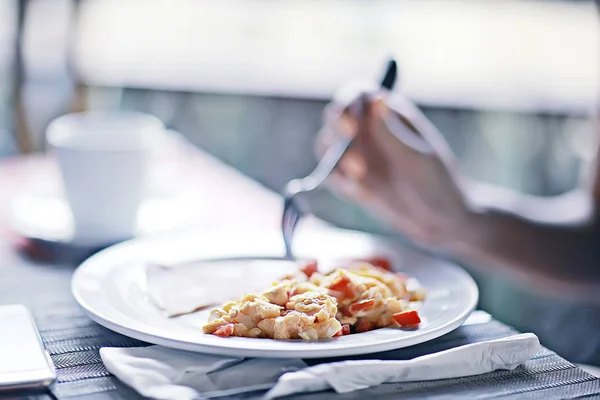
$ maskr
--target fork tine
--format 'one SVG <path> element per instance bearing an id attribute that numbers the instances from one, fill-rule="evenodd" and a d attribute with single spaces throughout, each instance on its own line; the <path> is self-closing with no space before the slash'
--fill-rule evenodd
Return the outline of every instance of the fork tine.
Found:
<path id="1" fill-rule="evenodd" d="M 292 245 L 291 240 L 292 240 L 293 234 L 299 221 L 302 216 L 302 212 L 294 200 L 292 196 L 286 196 L 284 203 L 284 210 L 282 218 L 282 231 L 284 242 L 286 249 L 286 258 L 293 259 L 292 249 Z"/>

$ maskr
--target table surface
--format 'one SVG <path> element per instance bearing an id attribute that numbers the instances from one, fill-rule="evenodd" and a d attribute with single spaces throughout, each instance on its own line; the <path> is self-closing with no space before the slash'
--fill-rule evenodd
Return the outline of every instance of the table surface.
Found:
<path id="1" fill-rule="evenodd" d="M 91 321 L 76 304 L 70 293 L 70 279 L 75 266 L 64 262 L 34 261 L 15 249 L 29 249 L 20 245 L 24 242 L 9 231 L 8 220 L 11 199 L 17 194 L 38 187 L 58 187 L 58 174 L 52 160 L 42 156 L 32 156 L 25 158 L 9 159 L 0 163 L 0 234 L 4 238 L 0 242 L 0 304 L 21 303 L 32 308 L 46 347 L 57 369 L 57 380 L 48 391 L 37 393 L 16 392 L 7 397 L 17 399 L 136 399 L 141 397 L 108 373 L 99 358 L 98 349 L 107 346 L 139 346 L 145 344 L 110 331 Z M 453 379 L 441 381 L 381 385 L 361 392 L 339 395 L 328 392 L 312 395 L 311 398 L 326 398 L 355 399 L 370 395 L 379 398 L 446 398 L 450 397 L 479 398 L 584 398 L 600 397 L 600 381 L 547 349 L 543 349 L 535 358 L 513 371 L 499 371 L 474 377 Z M 248 227 L 277 226 L 281 207 L 276 195 L 204 153 L 196 152 L 178 160 L 177 167 L 187 171 L 185 182 L 196 189 L 187 193 L 203 212 L 195 216 L 193 223 L 207 228 L 232 223 Z M 369 356 L 385 359 L 406 359 L 468 343 L 506 336 L 516 332 L 495 319 L 463 326 L 451 333 L 433 341 L 409 348 Z M 307 223 L 308 230 L 322 225 L 317 220 Z M 160 164 L 162 169 L 168 163 L 163 159 Z"/>

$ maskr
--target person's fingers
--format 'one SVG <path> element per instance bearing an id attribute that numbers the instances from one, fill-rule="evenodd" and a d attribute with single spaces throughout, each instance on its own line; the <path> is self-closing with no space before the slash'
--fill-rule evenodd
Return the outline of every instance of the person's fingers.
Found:
<path id="1" fill-rule="evenodd" d="M 380 135 L 388 135 L 390 134 L 378 132 L 380 128 L 379 116 L 376 109 L 377 105 L 381 100 L 379 99 L 365 98 L 363 104 L 362 117 L 359 121 L 358 132 L 351 149 L 356 155 L 355 159 L 360 159 L 364 166 L 364 172 L 360 177 L 362 182 L 370 187 L 370 180 L 387 180 L 388 172 L 386 166 L 388 164 L 387 155 L 384 146 L 387 145 L 379 140 Z M 394 156 L 401 156 L 401 154 L 395 154 Z"/>
<path id="2" fill-rule="evenodd" d="M 320 157 L 334 142 L 338 134 L 348 134 L 352 136 L 356 134 L 358 125 L 358 121 L 362 116 L 362 111 L 364 99 L 374 90 L 373 84 L 358 82 L 353 82 L 343 87 L 336 92 L 331 102 L 324 108 L 323 115 L 323 128 L 319 131 L 315 148 L 316 153 Z"/>
<path id="3" fill-rule="evenodd" d="M 338 118 L 344 112 L 344 108 L 338 104 L 334 103 L 330 103 L 325 106 L 323 111 L 322 118 L 322 124 L 325 126 L 329 125 Z"/>
<path id="4" fill-rule="evenodd" d="M 357 135 L 358 131 L 359 123 L 357 118 L 348 113 L 344 112 L 340 117 L 336 125 L 336 129 L 339 134 L 343 135 L 349 138 L 352 138 Z"/>
<path id="5" fill-rule="evenodd" d="M 385 121 L 390 131 L 412 148 L 423 153 L 430 154 L 434 153 L 447 162 L 453 162 L 453 157 L 452 152 L 447 142 L 443 136 L 435 126 L 422 112 L 419 108 L 405 97 L 398 95 L 392 95 L 386 101 L 386 105 L 389 111 Z"/>
<path id="6" fill-rule="evenodd" d="M 398 141 L 403 144 L 406 150 L 423 154 L 432 154 L 433 150 L 426 138 L 422 136 L 420 132 L 411 119 L 402 114 L 397 110 L 393 110 L 388 106 L 387 102 L 383 100 L 373 104 L 374 109 L 373 113 L 377 115 L 377 119 L 380 123 L 378 129 L 381 131 L 387 132 Z"/>
<path id="7" fill-rule="evenodd" d="M 330 146 L 334 144 L 336 140 L 338 140 L 341 135 L 351 138 L 357 134 L 358 126 L 358 122 L 355 117 L 348 113 L 343 112 L 334 119 L 333 118 L 325 124 L 321 130 L 319 131 L 315 145 L 315 152 L 318 158 L 321 158 Z"/>
<path id="8" fill-rule="evenodd" d="M 363 157 L 355 150 L 348 150 L 347 154 L 344 155 L 340 161 L 339 168 L 342 174 L 346 177 L 351 180 L 359 183 L 364 181 L 366 177 L 367 173 L 367 166 Z"/>
<path id="9" fill-rule="evenodd" d="M 342 110 L 352 107 L 352 104 L 357 102 L 362 96 L 371 94 L 377 92 L 377 86 L 372 82 L 364 82 L 356 81 L 348 84 L 339 89 L 334 95 L 331 103 L 334 108 L 338 108 Z"/>
<path id="10" fill-rule="evenodd" d="M 401 142 L 408 149 L 423 154 L 433 154 L 439 147 L 442 153 L 446 153 L 445 142 L 440 136 L 434 126 L 404 97 L 396 95 L 391 95 L 385 98 L 375 98 L 373 94 L 361 86 L 348 86 L 337 94 L 336 100 L 329 104 L 324 113 L 324 127 L 320 134 L 317 152 L 320 156 L 332 144 L 339 133 L 358 132 L 361 137 L 357 141 L 361 143 L 356 146 L 360 152 L 365 149 L 366 142 L 373 141 L 373 133 L 378 132 L 389 133 Z M 435 144 L 430 143 L 431 138 Z"/>
<path id="11" fill-rule="evenodd" d="M 385 99 L 362 93 L 359 99 L 355 98 L 351 107 L 347 107 L 339 114 L 335 114 L 340 111 L 331 106 L 327 112 L 326 123 L 320 134 L 317 153 L 321 156 L 337 139 L 341 135 L 346 135 L 354 138 L 352 145 L 340 162 L 338 172 L 351 181 L 360 183 L 372 190 L 383 189 L 379 183 L 387 182 L 391 175 L 397 175 L 397 169 L 408 171 L 413 170 L 415 162 L 426 154 L 432 154 L 432 149 L 425 140 L 416 133 L 417 129 L 408 119 L 404 120 L 397 117 L 396 113 L 387 106 Z M 389 124 L 390 118 L 395 121 L 396 125 Z"/>
<path id="12" fill-rule="evenodd" d="M 344 86 L 335 93 L 330 103 L 328 103 L 324 109 L 323 116 L 323 124 L 326 125 L 330 123 L 330 121 L 339 118 L 344 113 L 350 111 L 356 118 L 360 115 L 354 111 L 361 108 L 359 106 L 363 99 L 363 98 L 375 92 L 375 87 L 372 83 L 358 82 L 352 82 Z"/>
<path id="13" fill-rule="evenodd" d="M 346 198 L 362 204 L 366 204 L 372 196 L 371 192 L 366 187 L 360 183 L 343 175 L 340 171 L 335 171 L 328 177 L 328 184 L 334 191 Z"/>
<path id="14" fill-rule="evenodd" d="M 423 236 L 421 227 L 415 223 L 403 213 L 399 213 L 397 208 L 393 212 L 389 207 L 385 206 L 369 187 L 345 176 L 335 171 L 329 178 L 328 183 L 335 191 L 344 197 L 360 204 L 392 225 L 398 227 L 402 227 L 402 229 L 410 238 L 418 238 Z"/>

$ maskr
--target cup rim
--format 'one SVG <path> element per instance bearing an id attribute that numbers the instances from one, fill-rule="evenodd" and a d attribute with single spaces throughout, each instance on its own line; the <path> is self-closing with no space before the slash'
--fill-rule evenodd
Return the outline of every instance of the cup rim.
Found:
<path id="1" fill-rule="evenodd" d="M 91 119 L 101 120 L 105 117 L 112 117 L 114 121 L 119 118 L 124 122 L 133 125 L 138 123 L 138 127 L 124 134 L 132 135 L 134 134 L 138 135 L 143 134 L 146 138 L 150 135 L 154 136 L 166 130 L 165 126 L 159 118 L 151 114 L 137 111 L 119 110 L 114 111 L 85 111 L 65 114 L 54 119 L 47 126 L 45 132 L 45 138 L 47 143 L 53 148 L 89 152 L 128 152 L 146 150 L 152 147 L 154 141 L 150 136 L 150 140 L 143 140 L 136 144 L 121 147 L 117 146 L 109 148 L 101 148 L 87 147 L 83 149 L 62 139 L 79 135 L 83 135 L 86 133 L 69 132 L 73 125 Z"/>

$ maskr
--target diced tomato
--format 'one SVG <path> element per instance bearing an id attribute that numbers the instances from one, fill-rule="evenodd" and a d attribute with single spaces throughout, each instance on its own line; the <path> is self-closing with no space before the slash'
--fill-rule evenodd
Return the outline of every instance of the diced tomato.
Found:
<path id="1" fill-rule="evenodd" d="M 339 280 L 331 285 L 329 289 L 333 291 L 344 292 L 347 287 L 351 282 L 350 279 L 344 276 Z"/>
<path id="2" fill-rule="evenodd" d="M 342 317 L 346 317 L 348 318 L 352 317 L 348 309 L 348 307 L 344 307 L 338 306 L 338 312 Z"/>
<path id="3" fill-rule="evenodd" d="M 306 276 L 310 278 L 312 275 L 318 271 L 318 265 L 316 259 L 312 261 L 308 262 L 301 270 Z"/>
<path id="4" fill-rule="evenodd" d="M 367 262 L 375 266 L 388 271 L 392 271 L 392 264 L 390 260 L 386 258 L 374 256 L 375 257 L 371 257 L 363 258 L 356 261 L 360 261 Z"/>
<path id="5" fill-rule="evenodd" d="M 341 334 L 343 335 L 347 335 L 351 334 L 350 324 L 343 324 L 342 327 Z"/>
<path id="6" fill-rule="evenodd" d="M 214 333 L 214 335 L 224 337 L 228 337 L 234 334 L 234 325 L 232 324 L 226 324 L 217 329 Z"/>
<path id="7" fill-rule="evenodd" d="M 393 314 L 393 319 L 399 326 L 404 327 L 409 327 L 413 328 L 418 326 L 421 322 L 420 316 L 416 310 L 410 310 L 402 312 Z"/>
<path id="8" fill-rule="evenodd" d="M 339 293 L 342 297 L 349 298 L 354 298 L 354 292 L 350 286 L 351 282 L 349 278 L 344 276 L 338 281 L 334 283 L 329 287 L 330 291 L 335 292 L 333 296 L 338 297 L 340 296 L 335 296 L 335 293 Z"/>
<path id="9" fill-rule="evenodd" d="M 337 332 L 332 336 L 335 337 L 341 337 L 343 335 L 343 331 L 341 330 Z"/>
<path id="10" fill-rule="evenodd" d="M 363 320 L 362 320 L 358 322 L 356 326 L 356 333 L 365 332 L 372 330 L 372 325 L 370 322 Z"/>
<path id="11" fill-rule="evenodd" d="M 349 310 L 351 314 L 355 314 L 361 311 L 364 311 L 369 309 L 372 308 L 375 303 L 375 299 L 370 299 L 368 300 L 364 300 L 353 304 L 349 306 Z"/>

